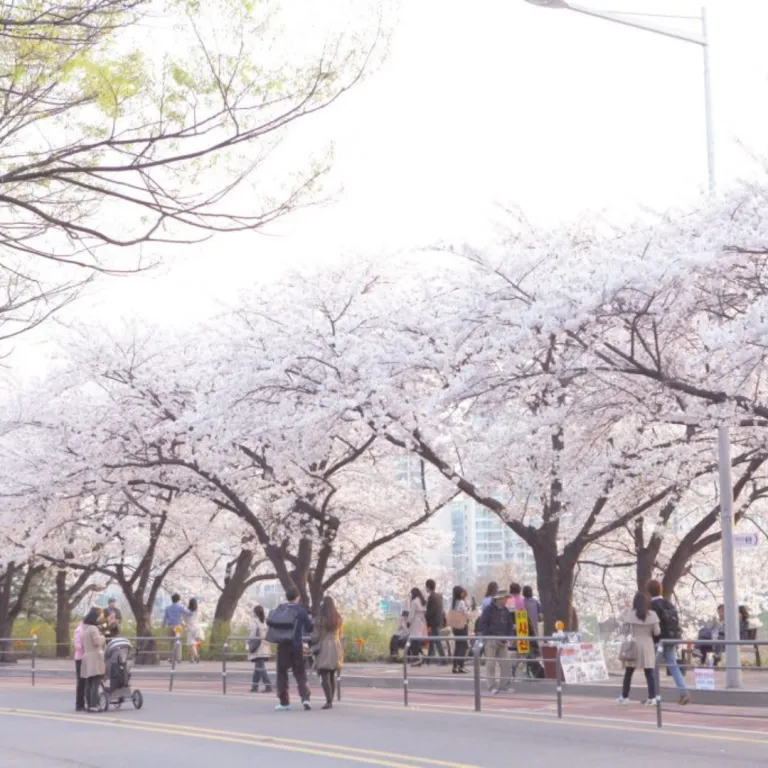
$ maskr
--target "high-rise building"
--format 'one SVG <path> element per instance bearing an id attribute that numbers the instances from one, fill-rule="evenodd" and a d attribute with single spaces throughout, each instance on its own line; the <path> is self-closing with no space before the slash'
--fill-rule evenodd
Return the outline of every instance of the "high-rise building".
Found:
<path id="1" fill-rule="evenodd" d="M 450 551 L 443 552 L 433 551 L 428 556 L 430 564 L 439 564 L 452 570 L 456 583 L 468 584 L 479 578 L 493 577 L 501 568 L 507 568 L 522 580 L 525 576 L 531 578 L 536 574 L 531 548 L 518 536 L 494 513 L 463 494 L 433 517 L 429 524 L 434 529 L 448 535 L 451 540 Z M 413 455 L 399 457 L 396 470 L 396 480 L 400 484 L 413 489 L 421 489 L 421 471 L 419 458 Z"/>
<path id="2" fill-rule="evenodd" d="M 453 568 L 456 579 L 462 583 L 469 583 L 475 579 L 491 575 L 501 568 L 506 567 L 518 572 L 521 578 L 535 573 L 533 554 L 529 546 L 518 536 L 494 513 L 465 496 L 453 501 L 450 508 L 451 526 L 453 534 Z"/>

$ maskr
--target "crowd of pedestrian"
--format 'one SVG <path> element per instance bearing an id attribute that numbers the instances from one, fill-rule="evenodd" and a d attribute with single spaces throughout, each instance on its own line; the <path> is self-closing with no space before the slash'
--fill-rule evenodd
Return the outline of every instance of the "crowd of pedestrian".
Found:
<path id="1" fill-rule="evenodd" d="M 504 639 L 517 636 L 517 614 L 525 610 L 530 636 L 539 635 L 539 624 L 543 619 L 540 603 L 534 596 L 533 587 L 512 583 L 508 592 L 501 592 L 497 582 L 490 582 L 479 607 L 463 586 L 454 585 L 448 609 L 433 579 L 428 579 L 425 584 L 426 597 L 419 587 L 411 589 L 409 608 L 401 613 L 399 624 L 390 641 L 390 657 L 396 662 L 401 650 L 408 649 L 409 664 L 416 666 L 433 663 L 447 665 L 450 656 L 453 674 L 466 674 L 466 662 L 473 644 L 470 635 L 481 635 L 492 639 L 486 640 L 482 650 L 486 657 L 486 673 L 490 690 L 496 693 L 509 689 L 513 673 L 513 656 L 517 656 L 514 642 Z M 534 640 L 526 657 L 533 658 L 539 649 Z M 452 650 L 446 654 L 446 647 L 452 642 Z"/>
<path id="2" fill-rule="evenodd" d="M 400 651 L 407 649 L 407 663 L 416 666 L 433 663 L 447 665 L 450 658 L 454 675 L 467 673 L 466 662 L 470 653 L 485 654 L 487 687 L 494 694 L 509 690 L 515 673 L 513 663 L 525 663 L 533 677 L 544 676 L 536 637 L 541 637 L 542 609 L 532 587 L 511 583 L 508 593 L 500 590 L 497 582 L 490 582 L 479 606 L 462 585 L 454 586 L 447 606 L 433 579 L 426 580 L 424 593 L 418 586 L 411 590 L 408 610 L 403 610 L 390 644 L 390 656 L 396 661 Z M 343 665 L 342 618 L 332 597 L 323 597 L 313 618 L 302 603 L 298 589 L 287 589 L 284 602 L 267 615 L 261 605 L 254 606 L 252 625 L 247 641 L 247 658 L 253 665 L 251 693 L 272 693 L 273 687 L 266 665 L 274 649 L 277 667 L 276 684 L 279 712 L 290 709 L 289 676 L 293 674 L 303 709 L 312 709 L 307 669 L 318 672 L 325 700 L 322 710 L 333 709 L 338 675 Z M 647 688 L 646 706 L 656 705 L 659 693 L 655 676 L 657 649 L 668 672 L 679 689 L 679 705 L 690 704 L 690 696 L 677 658 L 682 632 L 677 607 L 664 597 L 661 582 L 650 580 L 645 591 L 636 593 L 629 609 L 621 617 L 622 642 L 619 656 L 625 670 L 618 704 L 627 704 L 635 671 L 642 668 Z M 104 652 L 107 638 L 117 637 L 122 616 L 115 599 L 110 598 L 106 609 L 91 607 L 74 632 L 77 712 L 98 710 L 99 686 L 105 674 Z M 178 634 L 184 627 L 192 661 L 198 661 L 202 634 L 197 600 L 191 599 L 185 608 L 177 592 L 164 612 L 162 624 L 172 639 L 172 655 L 179 650 Z M 713 642 L 697 646 L 702 663 L 718 664 L 725 636 L 723 607 L 719 605 L 717 621 L 707 623 L 699 633 L 699 639 Z M 760 622 L 751 616 L 746 606 L 739 606 L 741 640 L 755 639 Z M 518 653 L 523 635 L 528 646 L 525 654 Z M 521 613 L 526 619 L 519 636 Z"/>

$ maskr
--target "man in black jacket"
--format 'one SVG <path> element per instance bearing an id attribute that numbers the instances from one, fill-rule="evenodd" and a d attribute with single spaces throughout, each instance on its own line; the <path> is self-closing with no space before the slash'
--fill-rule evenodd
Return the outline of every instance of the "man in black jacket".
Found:
<path id="1" fill-rule="evenodd" d="M 510 689 L 511 682 L 511 667 L 507 640 L 487 640 L 485 644 L 486 660 L 486 672 L 489 689 L 493 695 Z M 507 593 L 496 594 L 493 601 L 484 609 L 476 626 L 477 634 L 486 637 L 511 637 L 515 635 L 515 624 L 513 614 L 506 608 Z M 499 667 L 499 683 L 496 682 L 496 672 Z"/>
<path id="2" fill-rule="evenodd" d="M 445 625 L 445 615 L 443 597 L 436 590 L 436 582 L 432 579 L 428 579 L 425 585 L 428 596 L 427 600 L 425 616 L 428 627 L 428 633 L 430 637 L 441 637 L 441 631 Z M 437 640 L 433 640 L 429 642 L 428 658 L 431 659 L 437 651 L 441 659 L 440 665 L 448 664 L 445 658 L 445 652 L 441 641 Z"/>
<path id="3" fill-rule="evenodd" d="M 289 688 L 289 672 L 292 671 L 298 687 L 302 706 L 306 711 L 311 709 L 309 688 L 303 650 L 303 637 L 313 632 L 314 626 L 311 618 L 305 607 L 301 605 L 299 591 L 290 587 L 286 592 L 286 601 L 270 613 L 267 620 L 268 630 L 266 640 L 276 645 L 276 653 L 277 671 L 276 680 L 279 703 L 275 709 L 286 712 L 290 707 Z"/>

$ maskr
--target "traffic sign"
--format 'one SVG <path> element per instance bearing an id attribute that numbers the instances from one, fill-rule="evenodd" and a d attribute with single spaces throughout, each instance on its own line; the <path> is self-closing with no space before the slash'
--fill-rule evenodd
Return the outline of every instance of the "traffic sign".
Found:
<path id="1" fill-rule="evenodd" d="M 733 533 L 733 539 L 734 549 L 738 550 L 742 550 L 756 548 L 759 543 L 758 533 Z"/>

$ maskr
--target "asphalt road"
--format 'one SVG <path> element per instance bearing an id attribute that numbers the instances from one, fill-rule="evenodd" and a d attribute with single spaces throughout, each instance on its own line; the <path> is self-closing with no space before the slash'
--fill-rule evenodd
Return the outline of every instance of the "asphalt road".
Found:
<path id="1" fill-rule="evenodd" d="M 222 697 L 217 695 L 147 692 L 144 710 L 129 709 L 101 714 L 74 713 L 71 692 L 65 690 L 0 687 L 0 765 L 4 768 L 163 768 L 173 766 L 237 768 L 270 761 L 289 768 L 326 768 L 342 766 L 385 766 L 389 768 L 504 768 L 517 763 L 544 768 L 573 766 L 637 768 L 686 762 L 699 768 L 765 766 L 768 753 L 768 735 L 746 731 L 675 727 L 657 731 L 650 725 L 605 718 L 570 718 L 559 722 L 546 713 L 459 712 L 425 706 L 408 710 L 394 705 L 353 701 L 339 703 L 334 710 L 275 712 L 272 697 Z"/>

